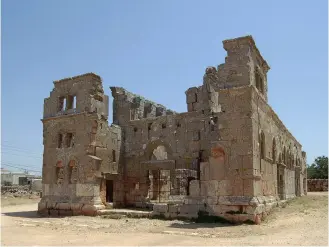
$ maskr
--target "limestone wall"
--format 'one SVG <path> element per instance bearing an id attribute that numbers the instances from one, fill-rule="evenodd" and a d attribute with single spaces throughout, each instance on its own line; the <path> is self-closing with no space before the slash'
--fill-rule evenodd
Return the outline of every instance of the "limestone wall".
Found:
<path id="1" fill-rule="evenodd" d="M 308 191 L 312 192 L 313 191 L 328 191 L 328 179 L 308 179 L 307 181 Z"/>
<path id="2" fill-rule="evenodd" d="M 271 108 L 259 94 L 257 90 L 253 87 L 251 87 L 252 95 L 252 106 L 253 136 L 253 141 L 254 163 L 255 169 L 260 171 L 262 180 L 256 181 L 256 195 L 276 195 L 277 175 L 278 169 L 282 164 L 285 170 L 284 176 L 285 192 L 290 198 L 295 192 L 295 168 L 298 167 L 301 171 L 300 184 L 303 184 L 303 180 L 306 175 L 306 161 L 303 155 L 302 148 L 300 144 L 285 127 Z M 264 151 L 264 157 L 261 159 L 261 140 L 263 134 L 265 140 Z"/>
<path id="3" fill-rule="evenodd" d="M 228 195 L 232 196 L 243 195 L 253 196 L 253 180 L 256 175 L 253 170 L 251 141 L 252 137 L 251 120 L 247 113 L 252 111 L 249 102 L 251 98 L 248 88 L 238 88 L 236 89 L 222 89 L 217 92 L 218 98 L 217 103 L 224 111 L 212 114 L 198 111 L 130 121 L 121 126 L 123 131 L 124 141 L 125 173 L 127 177 L 125 183 L 128 200 L 142 200 L 141 197 L 146 197 L 146 192 L 142 189 L 148 187 L 147 170 L 153 168 L 142 164 L 151 160 L 155 149 L 160 146 L 164 146 L 167 154 L 166 159 L 173 163 L 166 168 L 171 172 L 172 179 L 176 176 L 175 169 L 189 169 L 196 170 L 198 161 L 204 161 L 201 166 L 201 176 L 204 181 L 216 181 L 218 187 L 219 195 Z M 205 182 L 203 187 L 209 186 Z M 137 183 L 139 190 L 135 189 Z M 171 181 L 173 185 L 176 183 Z"/>

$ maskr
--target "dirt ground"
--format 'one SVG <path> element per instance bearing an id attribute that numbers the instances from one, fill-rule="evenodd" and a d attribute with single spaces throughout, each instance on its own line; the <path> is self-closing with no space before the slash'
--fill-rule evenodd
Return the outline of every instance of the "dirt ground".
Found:
<path id="1" fill-rule="evenodd" d="M 285 208 L 276 208 L 270 216 L 260 225 L 241 225 L 235 226 L 220 224 L 204 224 L 188 223 L 181 221 L 164 221 L 152 219 L 132 219 L 128 218 L 116 219 L 106 219 L 98 217 L 88 217 L 80 216 L 60 218 L 39 218 L 36 213 L 37 199 L 2 198 L 1 234 L 2 232 L 1 245 L 50 245 L 54 246 L 65 245 L 78 245 L 82 246 L 95 245 L 172 245 L 281 245 L 328 245 L 328 192 L 312 192 L 308 196 L 295 199 L 289 202 Z"/>

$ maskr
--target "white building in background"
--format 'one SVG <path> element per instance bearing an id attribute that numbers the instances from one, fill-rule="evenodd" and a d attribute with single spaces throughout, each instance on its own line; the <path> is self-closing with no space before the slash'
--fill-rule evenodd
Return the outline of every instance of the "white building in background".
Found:
<path id="1" fill-rule="evenodd" d="M 26 185 L 31 184 L 31 180 L 35 178 L 39 178 L 39 176 L 32 175 L 27 172 L 14 172 L 1 168 L 1 185 Z"/>

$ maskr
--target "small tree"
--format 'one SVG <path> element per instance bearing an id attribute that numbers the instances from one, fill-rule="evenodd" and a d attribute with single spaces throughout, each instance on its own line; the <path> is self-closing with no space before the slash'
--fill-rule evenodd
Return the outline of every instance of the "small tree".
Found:
<path id="1" fill-rule="evenodd" d="M 328 179 L 328 157 L 324 156 L 320 156 L 315 159 L 314 163 L 307 168 L 307 174 L 309 179 Z"/>

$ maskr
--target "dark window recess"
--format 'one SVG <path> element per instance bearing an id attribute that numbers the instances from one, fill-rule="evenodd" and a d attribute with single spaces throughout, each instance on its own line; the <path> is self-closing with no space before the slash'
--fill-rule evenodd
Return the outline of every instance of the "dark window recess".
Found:
<path id="1" fill-rule="evenodd" d="M 261 132 L 260 137 L 260 153 L 261 159 L 265 159 L 265 137 L 264 132 Z"/>
<path id="2" fill-rule="evenodd" d="M 148 131 L 152 130 L 151 129 L 152 123 L 148 123 Z"/>
<path id="3" fill-rule="evenodd" d="M 112 162 L 116 162 L 116 151 L 114 150 L 112 150 Z"/>
<path id="4" fill-rule="evenodd" d="M 72 147 L 73 146 L 72 143 L 73 145 L 72 139 L 73 141 L 73 134 L 71 133 L 67 133 L 66 136 L 66 147 Z"/>
<path id="5" fill-rule="evenodd" d="M 135 120 L 135 111 L 136 110 L 132 109 L 130 111 L 130 120 Z"/>
<path id="6" fill-rule="evenodd" d="M 164 122 L 162 125 L 162 129 L 165 129 L 166 128 L 166 124 Z"/>
<path id="7" fill-rule="evenodd" d="M 62 148 L 63 140 L 63 134 L 58 134 L 58 143 L 57 147 L 60 148 Z"/>
<path id="8" fill-rule="evenodd" d="M 72 95 L 68 95 L 70 96 L 67 96 L 66 109 L 68 110 L 77 108 L 76 107 L 76 96 Z"/>
<path id="9" fill-rule="evenodd" d="M 134 127 L 134 132 L 136 133 L 138 131 L 137 127 Z"/>
<path id="10" fill-rule="evenodd" d="M 212 119 L 211 117 L 210 123 L 209 121 L 211 131 L 215 131 L 215 126 L 217 125 L 218 119 L 217 117 L 213 117 Z"/>
<path id="11" fill-rule="evenodd" d="M 178 129 L 180 126 L 181 128 L 181 125 L 178 121 L 176 125 Z"/>
<path id="12" fill-rule="evenodd" d="M 73 183 L 72 182 L 73 166 L 69 166 L 69 184 Z"/>
<path id="13" fill-rule="evenodd" d="M 66 98 L 64 97 L 59 97 L 58 107 L 58 111 L 62 111 L 66 109 Z"/>

